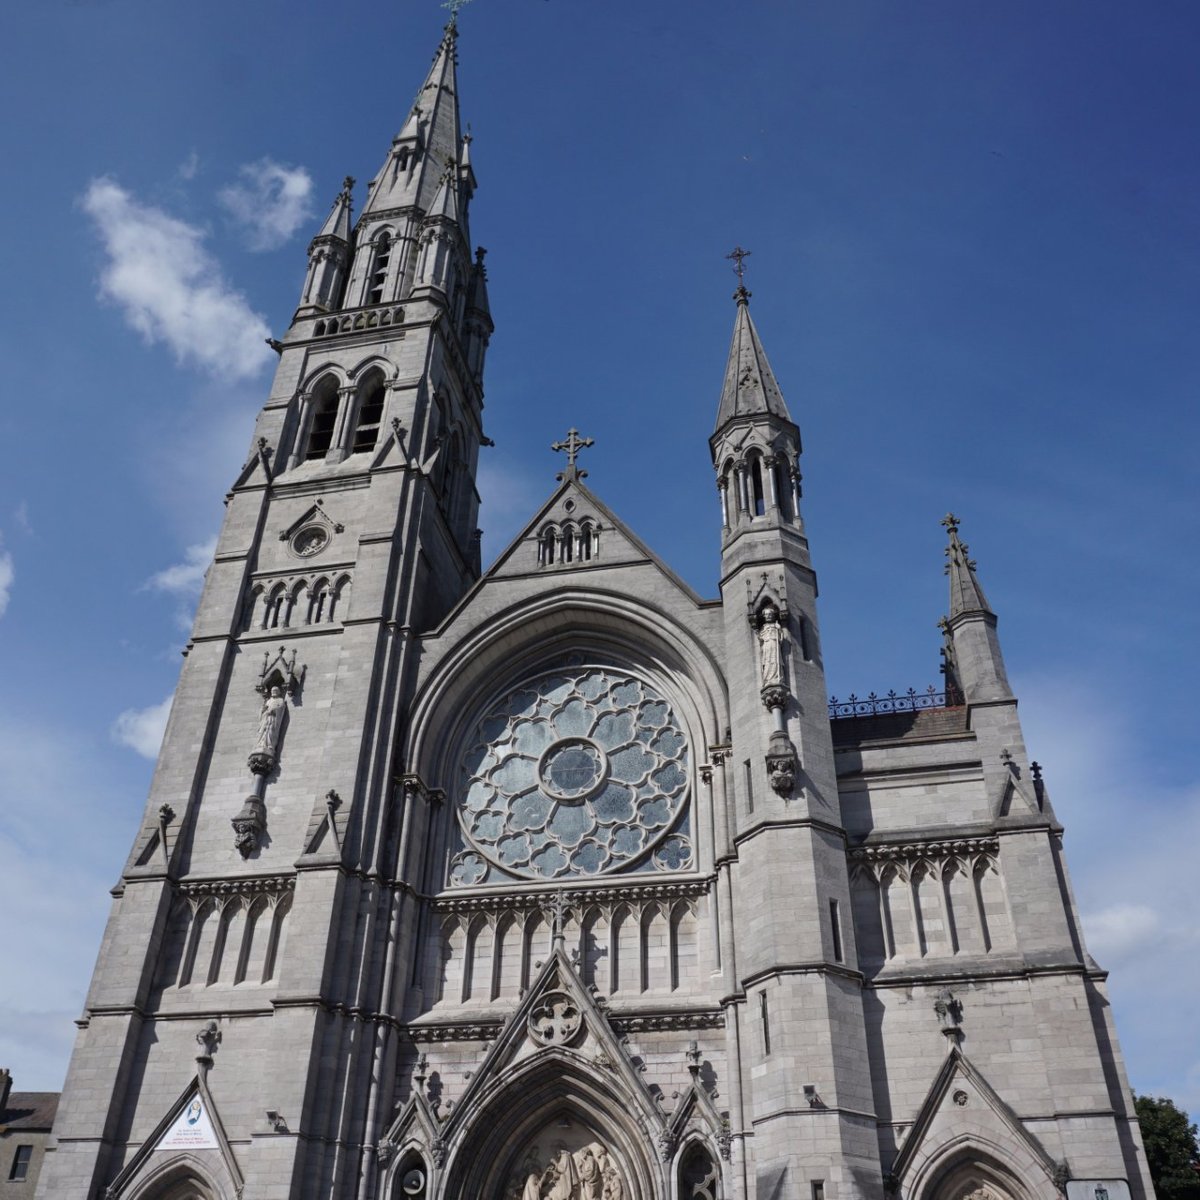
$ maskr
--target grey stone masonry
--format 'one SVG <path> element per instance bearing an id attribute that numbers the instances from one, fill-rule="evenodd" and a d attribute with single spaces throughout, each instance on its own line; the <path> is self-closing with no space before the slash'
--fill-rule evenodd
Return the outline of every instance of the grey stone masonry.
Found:
<path id="1" fill-rule="evenodd" d="M 1042 1200 L 1150 1200 L 1151 1191 L 1101 970 L 1086 952 L 1063 858 L 1062 827 L 1028 756 L 991 608 L 950 517 L 945 705 L 830 719 L 811 549 L 801 509 L 800 439 L 740 286 L 710 451 L 718 485 L 719 599 L 698 597 L 583 480 L 587 439 L 570 430 L 558 486 L 485 574 L 479 564 L 477 470 L 483 446 L 483 366 L 492 328 L 483 251 L 472 251 L 468 221 L 477 182 L 460 122 L 455 19 L 355 218 L 349 178 L 310 246 L 305 285 L 245 462 L 235 472 L 142 822 L 117 886 L 36 1194 L 48 1200 Z"/>

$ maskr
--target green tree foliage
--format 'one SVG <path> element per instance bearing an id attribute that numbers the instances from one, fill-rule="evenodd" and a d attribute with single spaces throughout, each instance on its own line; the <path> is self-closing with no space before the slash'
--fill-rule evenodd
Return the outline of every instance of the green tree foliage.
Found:
<path id="1" fill-rule="evenodd" d="M 1189 1116 L 1167 1097 L 1134 1096 L 1135 1107 L 1146 1151 L 1148 1166 L 1159 1200 L 1200 1200 L 1200 1174 L 1196 1169 L 1200 1156 L 1200 1147 L 1197 1142 L 1197 1126 L 1189 1121 Z"/>

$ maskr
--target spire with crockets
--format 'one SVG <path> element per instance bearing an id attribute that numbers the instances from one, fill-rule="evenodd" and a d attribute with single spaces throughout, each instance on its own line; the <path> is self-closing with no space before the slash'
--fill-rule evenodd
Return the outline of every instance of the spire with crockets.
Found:
<path id="1" fill-rule="evenodd" d="M 968 703 L 1012 699 L 997 633 L 997 617 L 989 604 L 976 574 L 976 565 L 969 555 L 969 548 L 959 537 L 960 521 L 949 513 L 942 521 L 948 532 L 946 572 L 949 578 L 949 611 L 945 627 L 949 636 L 945 649 L 947 662 Z"/>
<path id="2" fill-rule="evenodd" d="M 750 314 L 750 293 L 745 286 L 745 259 L 751 253 L 738 247 L 729 257 L 737 263 L 736 316 L 714 431 L 709 440 L 722 501 L 723 526 L 727 540 L 749 530 L 786 526 L 800 527 L 800 475 L 798 466 L 801 444 L 799 430 L 792 420 Z"/>

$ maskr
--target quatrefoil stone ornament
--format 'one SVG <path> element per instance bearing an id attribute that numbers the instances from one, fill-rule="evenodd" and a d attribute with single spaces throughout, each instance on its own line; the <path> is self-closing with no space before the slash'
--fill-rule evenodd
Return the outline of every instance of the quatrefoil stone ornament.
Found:
<path id="1" fill-rule="evenodd" d="M 578 1034 L 582 1026 L 582 1017 L 578 1007 L 572 998 L 564 992 L 554 991 L 547 994 L 533 1009 L 529 1018 L 530 1035 L 542 1046 L 567 1046 Z"/>

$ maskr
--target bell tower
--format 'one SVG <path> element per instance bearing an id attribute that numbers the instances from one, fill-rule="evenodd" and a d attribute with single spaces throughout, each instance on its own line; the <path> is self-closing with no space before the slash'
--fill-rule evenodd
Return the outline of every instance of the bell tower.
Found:
<path id="1" fill-rule="evenodd" d="M 198 1194 L 294 1197 L 362 1195 L 366 1133 L 387 1113 L 395 968 L 392 935 L 402 898 L 391 877 L 397 828 L 396 743 L 419 634 L 436 624 L 479 576 L 477 458 L 482 444 L 483 363 L 492 329 L 482 249 L 472 254 L 468 216 L 477 181 L 459 121 L 456 21 L 450 20 L 430 70 L 353 219 L 354 179 L 347 178 L 309 248 L 307 270 L 293 322 L 275 346 L 280 360 L 245 465 L 233 483 L 213 563 L 207 576 L 140 831 L 122 873 L 89 993 L 39 1194 L 60 1199 L 142 1193 L 185 1115 L 203 1109 L 192 1162 Z"/>
<path id="2" fill-rule="evenodd" d="M 833 1181 L 842 1196 L 865 1195 L 863 1181 L 878 1173 L 876 1151 L 862 1133 L 862 1114 L 872 1111 L 872 1095 L 850 905 L 849 881 L 816 612 L 817 585 L 800 505 L 800 439 L 754 324 L 742 272 L 746 251 L 733 252 L 739 277 L 734 328 L 711 447 L 721 501 L 722 596 L 731 723 L 727 790 L 734 804 L 734 855 L 719 866 L 728 875 L 732 898 L 739 1028 L 747 1123 L 756 1129 L 752 1150 L 758 1195 L 810 1195 L 810 1186 Z M 804 1020 L 827 1022 L 845 1034 L 834 1039 L 812 1039 Z"/>

